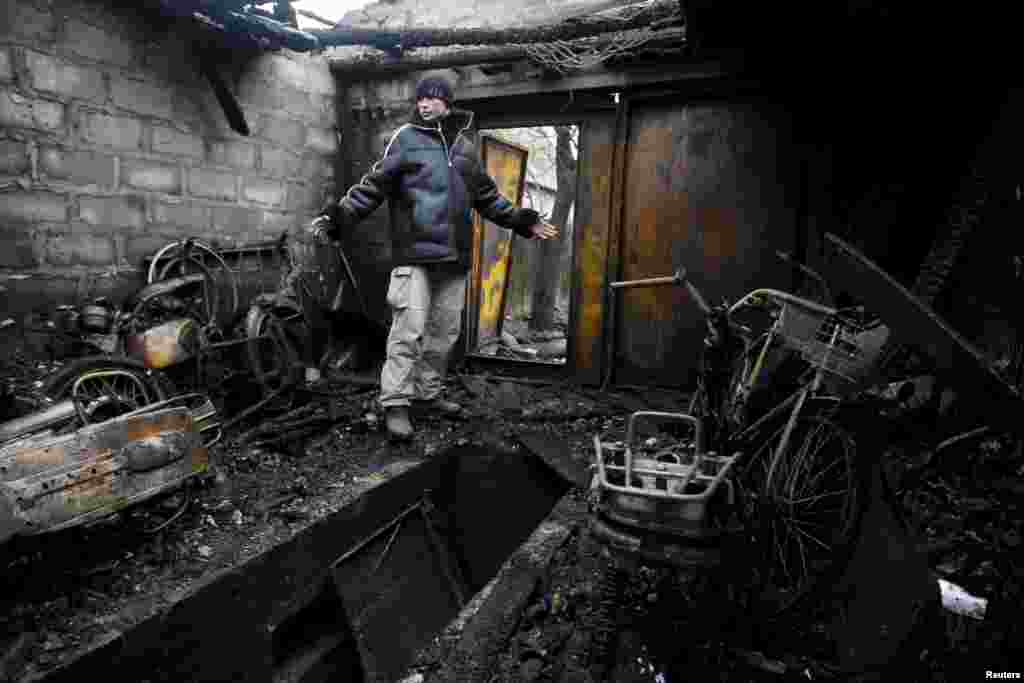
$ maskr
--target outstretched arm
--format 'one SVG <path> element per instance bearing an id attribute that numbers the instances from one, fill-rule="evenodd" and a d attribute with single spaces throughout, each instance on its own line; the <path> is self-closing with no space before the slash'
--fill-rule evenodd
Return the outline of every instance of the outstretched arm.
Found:
<path id="1" fill-rule="evenodd" d="M 484 172 L 482 168 L 478 168 L 476 175 L 476 189 L 474 207 L 487 219 L 503 227 L 514 230 L 518 234 L 529 239 L 549 239 L 559 236 L 557 227 L 542 221 L 538 213 L 532 209 L 518 209 L 507 199 L 500 194 L 493 179 Z"/>
<path id="2" fill-rule="evenodd" d="M 333 237 L 342 229 L 357 224 L 373 212 L 392 194 L 402 170 L 401 148 L 396 142 L 401 128 L 392 137 L 382 157 L 360 181 L 351 187 L 343 198 L 337 202 L 331 201 L 324 209 L 321 216 L 313 222 L 315 232 L 324 232 Z"/>

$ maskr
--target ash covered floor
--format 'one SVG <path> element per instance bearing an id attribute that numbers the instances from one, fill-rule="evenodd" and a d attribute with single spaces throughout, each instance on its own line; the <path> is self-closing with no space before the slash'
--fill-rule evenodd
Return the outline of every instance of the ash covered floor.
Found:
<path id="1" fill-rule="evenodd" d="M 418 416 L 416 436 L 410 445 L 391 444 L 385 434 L 374 387 L 319 383 L 306 402 L 293 408 L 287 417 L 308 427 L 279 432 L 289 438 L 274 440 L 274 422 L 242 424 L 212 449 L 210 474 L 189 490 L 133 508 L 95 527 L 15 540 L 0 549 L 0 680 L 21 680 L 62 665 L 97 645 L 120 637 L 134 625 L 168 607 L 211 578 L 291 538 L 310 525 L 351 503 L 362 493 L 457 443 L 507 438 L 524 429 L 547 430 L 587 438 L 613 416 L 624 413 L 631 399 L 545 386 L 467 377 L 450 381 L 449 396 L 467 407 L 461 419 Z M 19 381 L 27 382 L 51 369 L 45 365 L 23 365 Z"/>
<path id="2" fill-rule="evenodd" d="M 628 413 L 640 409 L 679 410 L 684 398 L 680 393 L 653 390 L 608 392 L 480 376 L 451 379 L 448 396 L 467 407 L 461 420 L 426 415 L 416 419 L 417 433 L 411 445 L 393 445 L 385 437 L 373 387 L 324 385 L 295 416 L 320 425 L 293 439 L 241 444 L 236 435 L 213 447 L 212 469 L 180 516 L 155 533 L 147 532 L 167 522 L 182 508 L 183 493 L 149 504 L 95 528 L 5 546 L 0 593 L 0 680 L 23 680 L 67 662 L 91 646 L 114 639 L 225 570 L 291 538 L 310 525 L 353 501 L 364 491 L 460 442 L 512 441 L 529 431 L 562 441 L 582 467 L 591 461 L 593 434 L 622 438 Z M 938 613 L 909 641 L 916 680 L 952 681 L 1012 663 L 1013 644 L 1022 641 L 1017 616 L 1024 579 L 1020 464 L 1007 443 L 992 439 L 954 464 L 928 475 L 910 499 L 921 525 L 920 544 L 933 574 L 956 582 L 991 601 L 988 619 L 978 622 Z M 834 614 L 812 615 L 789 630 L 718 633 L 705 629 L 708 614 L 718 608 L 701 584 L 652 566 L 629 575 L 616 625 L 614 657 L 607 680 L 634 681 L 701 680 L 757 681 L 837 679 Z M 514 616 L 513 625 L 473 667 L 482 681 L 589 680 L 587 657 L 592 656 L 600 581 L 606 561 L 586 530 L 586 491 L 577 487 L 558 511 L 570 531 L 538 574 L 535 587 Z M 463 632 L 458 624 L 443 631 L 421 654 L 412 669 L 412 680 L 439 680 Z M 876 674 L 847 680 L 886 680 Z"/>

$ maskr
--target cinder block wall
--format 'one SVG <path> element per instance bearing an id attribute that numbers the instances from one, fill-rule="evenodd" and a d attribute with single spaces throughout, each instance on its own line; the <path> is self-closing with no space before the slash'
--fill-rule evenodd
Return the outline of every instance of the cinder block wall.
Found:
<path id="1" fill-rule="evenodd" d="M 18 321 L 27 310 L 99 295 L 121 296 L 139 285 L 141 260 L 169 241 L 191 235 L 225 246 L 268 240 L 299 227 L 316 212 L 333 181 L 337 144 L 336 87 L 325 56 L 284 52 L 234 53 L 219 67 L 240 101 L 252 133 L 247 138 L 231 130 L 210 86 L 200 74 L 195 24 L 146 16 L 136 4 L 114 0 L 5 0 L 0 6 L 0 312 Z"/>

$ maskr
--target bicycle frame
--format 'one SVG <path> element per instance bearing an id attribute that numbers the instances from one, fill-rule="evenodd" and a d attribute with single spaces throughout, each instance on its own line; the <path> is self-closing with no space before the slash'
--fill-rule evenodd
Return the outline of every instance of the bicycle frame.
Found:
<path id="1" fill-rule="evenodd" d="M 816 364 L 813 378 L 790 396 L 756 421 L 727 440 L 733 443 L 742 443 L 775 417 L 780 417 L 788 405 L 792 405 L 782 436 L 770 460 L 768 474 L 770 479 L 787 447 L 794 428 L 808 398 L 819 392 L 826 370 L 826 363 Z M 762 305 L 765 300 L 797 307 L 824 317 L 833 317 L 837 310 L 780 290 L 770 289 L 757 289 L 749 293 L 728 309 L 728 315 L 730 319 L 746 307 L 753 305 Z M 780 314 L 769 329 L 753 367 L 749 373 L 745 371 L 741 382 L 733 399 L 744 405 L 760 376 L 769 350 L 778 335 L 783 318 Z M 836 324 L 828 343 L 831 351 L 839 338 L 841 327 Z"/>
<path id="2" fill-rule="evenodd" d="M 595 486 L 618 497 L 632 507 L 642 507 L 638 499 L 645 498 L 666 503 L 688 504 L 691 508 L 682 516 L 701 518 L 708 500 L 723 480 L 731 494 L 731 484 L 726 477 L 742 457 L 744 450 L 763 429 L 788 413 L 781 439 L 773 451 L 768 467 L 770 477 L 787 448 L 794 429 L 810 398 L 827 398 L 818 396 L 828 363 L 815 364 L 814 376 L 797 390 L 755 421 L 733 434 L 727 433 L 724 416 L 671 413 L 638 412 L 630 416 L 623 465 L 611 465 L 606 462 L 613 449 L 595 437 L 597 474 Z M 716 325 L 740 332 L 744 347 L 741 380 L 728 402 L 745 403 L 765 368 L 765 360 L 779 334 L 783 318 L 779 314 L 765 334 L 753 365 L 749 365 L 751 342 L 749 329 L 735 323 L 732 318 L 745 308 L 773 303 L 782 306 L 792 306 L 825 319 L 836 315 L 837 309 L 776 289 L 756 289 L 725 310 L 723 319 L 712 322 L 715 311 L 697 287 L 689 279 L 682 268 L 671 276 L 609 283 L 610 291 L 626 288 L 664 286 L 685 286 L 708 322 L 709 336 L 705 351 L 730 342 Z M 695 434 L 693 460 L 685 464 L 657 462 L 658 457 L 640 459 L 640 467 L 635 467 L 634 446 L 634 424 L 637 419 L 651 417 L 685 422 L 693 425 Z M 702 463 L 707 458 L 716 464 L 715 474 L 700 481 L 702 491 L 685 495 L 686 485 L 695 481 Z M 840 334 L 840 325 L 835 325 L 828 342 L 829 347 L 835 346 Z M 634 474 L 645 484 L 660 480 L 662 487 L 633 485 Z M 611 472 L 618 472 L 623 479 L 622 485 L 608 480 Z M 716 423 L 711 429 L 705 422 L 709 416 Z M 716 380 L 706 375 L 702 380 L 705 385 Z M 685 532 L 680 528 L 676 532 L 695 536 L 693 529 Z M 701 373 L 710 372 L 705 366 Z"/>

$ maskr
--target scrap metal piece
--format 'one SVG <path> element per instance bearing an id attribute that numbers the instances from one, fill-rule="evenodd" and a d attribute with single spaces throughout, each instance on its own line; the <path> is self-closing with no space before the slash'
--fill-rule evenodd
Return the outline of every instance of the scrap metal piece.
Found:
<path id="1" fill-rule="evenodd" d="M 0 543 L 17 533 L 32 535 L 88 524 L 171 489 L 208 468 L 208 453 L 188 406 L 177 406 L 144 409 L 103 422 L 86 426 L 76 432 L 36 439 L 28 443 L 20 442 L 0 448 Z"/>
<path id="2" fill-rule="evenodd" d="M 945 376 L 955 386 L 988 408 L 990 424 L 1018 435 L 1024 435 L 1024 423 L 1018 418 L 1024 407 L 1020 393 L 1002 377 L 978 349 L 952 328 L 931 308 L 858 250 L 829 232 L 825 238 L 840 256 L 832 271 L 834 278 L 863 301 L 867 309 L 879 315 L 889 328 L 894 339 L 917 346 L 935 362 L 937 372 Z"/>
<path id="3" fill-rule="evenodd" d="M 76 417 L 76 409 L 74 401 L 68 399 L 53 404 L 45 408 L 0 424 L 0 445 L 64 423 Z"/>

